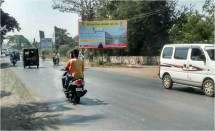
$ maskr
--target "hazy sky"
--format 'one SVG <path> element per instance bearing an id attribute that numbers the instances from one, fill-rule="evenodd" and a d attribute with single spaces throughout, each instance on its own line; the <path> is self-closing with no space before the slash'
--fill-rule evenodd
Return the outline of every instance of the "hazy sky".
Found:
<path id="1" fill-rule="evenodd" d="M 48 38 L 52 38 L 53 36 L 54 30 L 54 26 L 56 26 L 62 28 L 67 29 L 70 34 L 70 36 L 76 36 L 78 33 L 78 19 L 80 19 L 78 15 L 73 13 L 62 13 L 57 10 L 52 10 L 53 0 L 3 0 L 5 1 L 2 5 L 2 7 L 3 11 L 8 13 L 16 19 L 20 25 L 21 29 L 22 28 L 19 32 L 9 33 L 7 34 L 10 35 L 17 34 L 21 34 L 31 41 L 33 41 L 34 37 L 38 42 L 39 40 L 39 30 L 41 30 L 45 32 L 45 37 Z M 200 12 L 202 11 L 202 7 L 204 3 L 204 0 L 180 0 L 179 3 L 180 5 L 184 4 L 189 5 L 189 4 L 193 4 L 195 9 L 199 10 Z"/>

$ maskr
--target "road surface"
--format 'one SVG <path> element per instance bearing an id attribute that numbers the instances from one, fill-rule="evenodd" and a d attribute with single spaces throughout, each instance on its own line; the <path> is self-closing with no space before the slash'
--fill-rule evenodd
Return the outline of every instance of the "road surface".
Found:
<path id="1" fill-rule="evenodd" d="M 77 129 L 87 130 L 104 129 L 113 130 L 117 129 L 126 130 L 126 129 L 133 130 L 208 130 L 214 130 L 214 98 L 205 96 L 199 89 L 191 89 L 183 87 L 174 86 L 172 90 L 168 90 L 164 89 L 160 80 L 119 74 L 120 73 L 110 73 L 90 68 L 85 68 L 85 76 L 86 88 L 88 92 L 81 100 L 80 105 L 74 105 L 66 99 L 62 91 L 61 76 L 63 72 L 59 70 L 64 67 L 62 65 L 54 67 L 52 61 L 41 61 L 39 70 L 35 67 L 24 69 L 21 62 L 18 62 L 15 67 L 9 66 L 29 87 L 31 91 L 35 94 L 38 104 L 42 101 L 48 103 L 50 109 L 47 111 L 55 113 L 59 120 L 59 125 L 49 125 L 49 128 L 57 130 L 58 129 L 68 129 L 72 130 Z M 4 60 L 9 62 L 8 57 Z"/>

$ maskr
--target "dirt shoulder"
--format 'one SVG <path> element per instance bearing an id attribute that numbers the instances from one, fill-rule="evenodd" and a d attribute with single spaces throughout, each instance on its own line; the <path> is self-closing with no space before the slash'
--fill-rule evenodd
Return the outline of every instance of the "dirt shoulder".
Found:
<path id="1" fill-rule="evenodd" d="M 139 68 L 131 67 L 132 68 L 128 67 L 90 67 L 90 68 L 102 71 L 109 72 L 124 74 L 140 77 L 144 77 L 156 79 L 159 79 L 158 74 L 159 70 L 157 66 L 144 66 L 146 67 L 142 66 L 144 67 L 137 67 Z"/>
<path id="2" fill-rule="evenodd" d="M 56 113 L 49 109 L 48 105 L 44 102 L 37 102 L 34 98 L 31 92 L 27 86 L 27 85 L 23 83 L 15 73 L 9 68 L 10 64 L 9 63 L 5 63 L 1 60 L 0 65 L 1 63 L 0 73 L 1 71 L 1 78 L 0 76 L 1 84 L 1 89 L 0 87 L 1 95 L 0 101 L 1 111 L 1 130 L 54 130 L 58 129 L 58 125 L 59 123 L 57 117 L 58 116 Z"/>

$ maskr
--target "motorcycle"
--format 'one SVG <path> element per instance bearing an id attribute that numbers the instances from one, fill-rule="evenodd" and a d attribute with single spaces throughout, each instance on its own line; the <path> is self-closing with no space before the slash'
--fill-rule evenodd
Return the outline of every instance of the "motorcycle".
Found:
<path id="1" fill-rule="evenodd" d="M 83 79 L 70 79 L 69 82 L 66 92 L 65 90 L 64 93 L 66 97 L 67 98 L 69 99 L 76 104 L 79 104 L 80 102 L 80 98 L 84 96 L 87 92 L 87 90 L 84 90 L 84 87 L 85 83 Z M 65 72 L 64 72 L 62 77 L 65 77 L 63 76 L 67 75 L 68 71 L 67 71 Z M 64 71 L 63 69 L 60 71 Z"/>
<path id="2" fill-rule="evenodd" d="M 45 61 L 45 57 L 46 58 L 44 53 L 43 55 L 42 53 L 42 57 L 43 61 Z"/>
<path id="3" fill-rule="evenodd" d="M 12 58 L 11 57 L 11 62 L 13 65 L 14 67 L 17 61 L 16 59 Z"/>
<path id="4" fill-rule="evenodd" d="M 59 57 L 54 57 L 53 60 L 54 65 L 57 65 L 58 67 L 59 63 Z"/>

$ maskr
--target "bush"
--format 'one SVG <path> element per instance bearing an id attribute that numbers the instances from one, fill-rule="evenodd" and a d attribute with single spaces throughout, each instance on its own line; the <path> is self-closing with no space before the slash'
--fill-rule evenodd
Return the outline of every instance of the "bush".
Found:
<path id="1" fill-rule="evenodd" d="M 60 55 L 62 56 L 66 56 L 67 55 L 67 51 L 70 49 L 69 46 L 70 45 L 64 45 L 60 46 L 59 50 L 58 50 Z"/>
<path id="2" fill-rule="evenodd" d="M 66 52 L 66 56 L 69 57 L 70 57 L 70 52 L 74 50 L 74 49 L 78 49 L 78 46 L 74 46 L 76 47 L 70 49 Z"/>
<path id="3" fill-rule="evenodd" d="M 39 50 L 39 53 L 41 56 L 43 51 L 45 54 L 46 55 L 50 55 L 52 51 L 50 50 Z"/>

